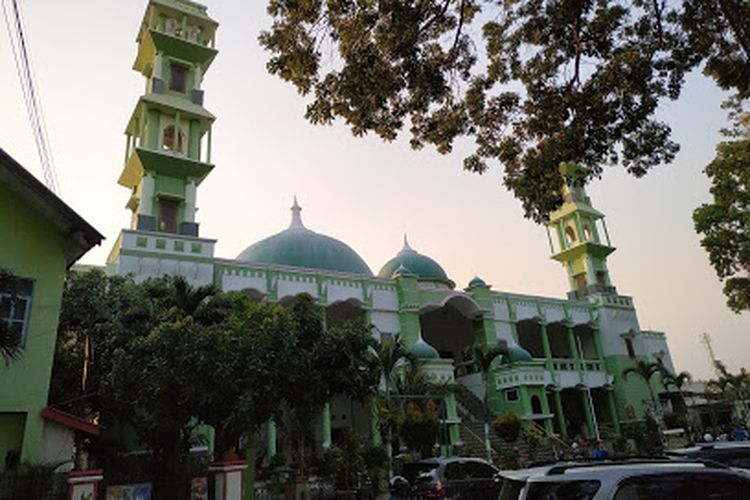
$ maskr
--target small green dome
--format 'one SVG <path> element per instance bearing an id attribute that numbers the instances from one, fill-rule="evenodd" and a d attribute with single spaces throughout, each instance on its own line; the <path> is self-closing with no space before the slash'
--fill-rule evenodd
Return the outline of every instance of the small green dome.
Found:
<path id="1" fill-rule="evenodd" d="M 248 247 L 236 258 L 240 261 L 264 264 L 272 264 L 312 269 L 317 269 L 372 276 L 372 272 L 364 261 L 351 247 L 336 239 L 307 229 L 302 223 L 300 213 L 301 209 L 295 200 L 292 210 L 292 222 L 286 230 L 264 239 Z"/>
<path id="2" fill-rule="evenodd" d="M 475 276 L 468 284 L 469 288 L 478 287 L 486 287 L 487 285 L 484 280 L 477 276 Z"/>
<path id="3" fill-rule="evenodd" d="M 519 346 L 509 346 L 507 354 L 502 356 L 503 364 L 510 364 L 520 362 L 529 362 L 533 361 L 531 354 L 526 350 Z"/>
<path id="4" fill-rule="evenodd" d="M 433 347 L 423 340 L 420 335 L 415 343 L 409 350 L 412 354 L 418 358 L 423 359 L 437 359 L 440 357 L 438 351 Z"/>
<path id="5" fill-rule="evenodd" d="M 383 278 L 391 278 L 396 271 L 401 267 L 406 268 L 412 274 L 423 279 L 431 279 L 449 282 L 447 275 L 441 266 L 435 261 L 429 257 L 421 254 L 410 247 L 405 236 L 403 249 L 383 266 L 377 276 Z"/>

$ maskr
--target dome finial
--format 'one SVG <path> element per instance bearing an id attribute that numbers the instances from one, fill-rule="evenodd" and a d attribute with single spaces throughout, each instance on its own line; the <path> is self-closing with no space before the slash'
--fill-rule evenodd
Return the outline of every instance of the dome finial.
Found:
<path id="1" fill-rule="evenodd" d="M 299 206 L 296 195 L 295 195 L 293 199 L 293 206 L 291 207 L 292 215 L 292 219 L 290 224 L 289 229 L 306 229 L 301 219 L 301 212 L 302 208 Z"/>
<path id="2" fill-rule="evenodd" d="M 410 253 L 416 253 L 416 251 L 412 248 L 410 246 L 408 242 L 407 234 L 405 232 L 404 234 L 403 243 L 403 247 L 399 254 Z"/>

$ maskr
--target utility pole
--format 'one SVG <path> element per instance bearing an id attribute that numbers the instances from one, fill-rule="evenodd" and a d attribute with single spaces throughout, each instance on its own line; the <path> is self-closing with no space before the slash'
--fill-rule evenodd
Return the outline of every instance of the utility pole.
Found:
<path id="1" fill-rule="evenodd" d="M 710 364 L 712 369 L 718 378 L 721 374 L 717 367 L 716 362 L 717 360 L 714 352 L 712 346 L 712 340 L 709 334 L 704 331 L 699 337 L 701 342 L 704 346 L 709 357 Z"/>

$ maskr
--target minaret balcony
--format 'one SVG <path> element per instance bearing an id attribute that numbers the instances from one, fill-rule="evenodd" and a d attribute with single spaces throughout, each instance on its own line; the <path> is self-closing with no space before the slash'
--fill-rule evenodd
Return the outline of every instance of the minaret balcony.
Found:
<path id="1" fill-rule="evenodd" d="M 119 180 L 119 184 L 132 189 L 137 186 L 146 171 L 172 177 L 194 179 L 198 186 L 214 168 L 213 164 L 192 159 L 180 154 L 176 154 L 169 151 L 157 151 L 136 147 L 128 159 Z"/>
<path id="2" fill-rule="evenodd" d="M 172 57 L 193 64 L 200 65 L 203 72 L 207 71 L 219 51 L 202 43 L 196 38 L 177 32 L 170 33 L 151 28 L 147 31 L 140 44 L 138 54 L 132 68 L 146 75 L 153 66 L 157 53 L 168 54 Z"/>

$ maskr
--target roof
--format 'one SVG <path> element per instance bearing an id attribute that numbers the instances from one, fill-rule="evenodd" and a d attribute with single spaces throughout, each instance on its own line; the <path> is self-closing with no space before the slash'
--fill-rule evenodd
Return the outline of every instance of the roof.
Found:
<path id="1" fill-rule="evenodd" d="M 73 415 L 51 407 L 45 407 L 41 412 L 41 416 L 45 419 L 59 424 L 73 430 L 77 430 L 93 436 L 100 436 L 100 427 L 96 424 L 90 422 Z"/>
<path id="2" fill-rule="evenodd" d="M 0 181 L 29 204 L 67 237 L 66 254 L 67 267 L 69 267 L 88 251 L 92 247 L 100 244 L 104 238 L 99 232 L 22 166 L 5 151 L 0 147 Z"/>
<path id="3" fill-rule="evenodd" d="M 245 249 L 236 260 L 255 263 L 280 265 L 308 269 L 324 270 L 368 276 L 372 276 L 372 272 L 364 261 L 353 249 L 343 242 L 334 238 L 307 229 L 302 223 L 300 214 L 301 210 L 295 199 L 292 209 L 292 221 L 289 227 L 283 231 L 259 241 Z"/>

